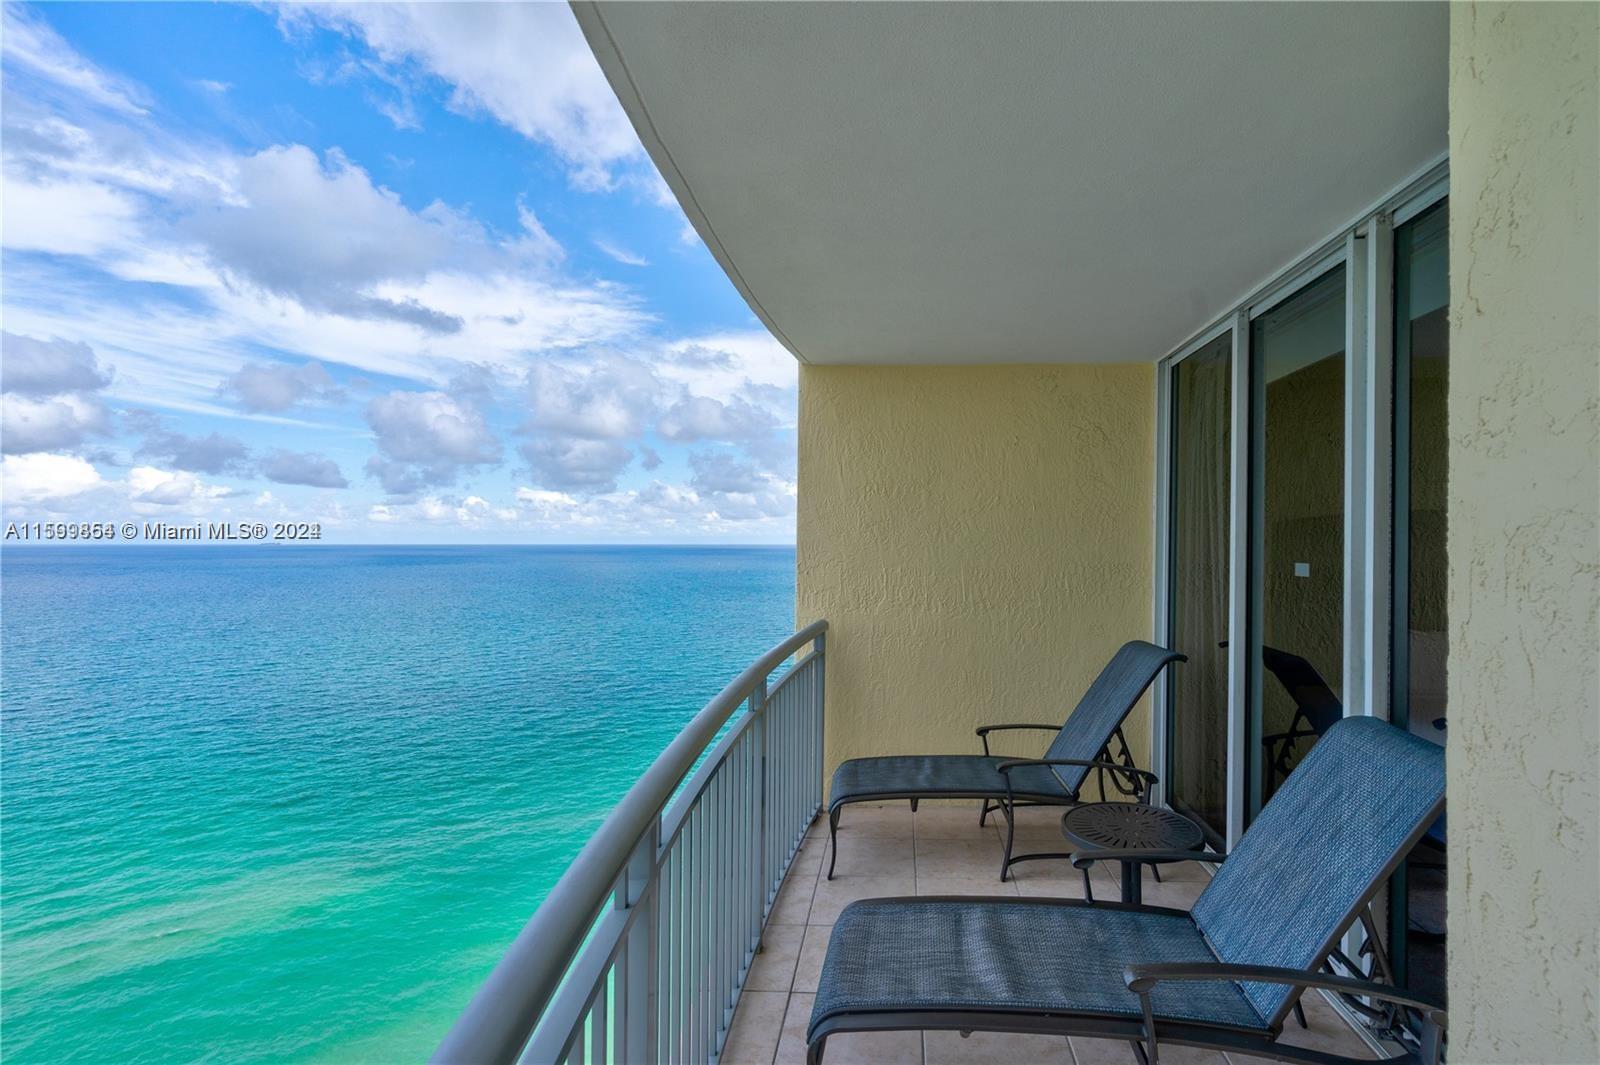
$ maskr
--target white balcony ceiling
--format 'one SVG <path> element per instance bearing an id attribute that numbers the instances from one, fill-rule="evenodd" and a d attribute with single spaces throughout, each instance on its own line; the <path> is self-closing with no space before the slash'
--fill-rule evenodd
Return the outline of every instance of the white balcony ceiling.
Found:
<path id="1" fill-rule="evenodd" d="M 937 363 L 1152 360 L 1440 155 L 1447 146 L 1447 11 L 1445 3 L 1265 4 L 650 4 L 575 4 L 581 25 L 648 149 L 701 235 L 759 316 L 804 361 L 819 363 Z"/>

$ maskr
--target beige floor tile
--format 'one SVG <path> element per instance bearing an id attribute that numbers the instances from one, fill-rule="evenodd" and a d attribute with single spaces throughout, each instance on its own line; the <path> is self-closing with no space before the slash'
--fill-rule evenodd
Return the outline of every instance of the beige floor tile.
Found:
<path id="1" fill-rule="evenodd" d="M 1001 882 L 996 874 L 976 877 L 926 877 L 919 875 L 916 881 L 916 892 L 919 896 L 942 895 L 953 895 L 993 897 L 1015 897 L 1019 894 L 1014 881 Z"/>
<path id="2" fill-rule="evenodd" d="M 1280 1040 L 1289 1044 L 1368 1060 L 1374 1056 L 1363 1039 L 1319 992 L 1308 992 L 1302 999 L 1309 1027 L 1303 1030 L 1292 1016 L 1287 1019 Z"/>
<path id="3" fill-rule="evenodd" d="M 1059 806 L 1021 806 L 1014 809 L 1015 838 L 1019 841 L 1028 840 L 1034 845 L 1023 849 L 1037 849 L 1038 843 L 1047 841 L 1055 845 L 1048 849 L 1065 849 L 1066 844 L 1060 829 L 1060 820 L 1067 807 Z M 1003 837 L 1006 830 L 1004 817 L 998 813 L 991 816 L 998 819 L 998 831 Z"/>
<path id="4" fill-rule="evenodd" d="M 975 1032 L 964 1040 L 957 1031 L 925 1031 L 923 1035 L 926 1065 L 1073 1065 L 1073 1057 L 1067 1039 L 1060 1036 L 1027 1035 L 1003 1033 Z"/>
<path id="5" fill-rule="evenodd" d="M 795 993 L 814 993 L 817 988 L 833 925 L 811 925 L 805 931 L 804 940 L 800 949 L 792 987 Z"/>
<path id="6" fill-rule="evenodd" d="M 1085 898 L 1083 874 L 1066 861 L 1040 861 L 1023 863 L 1012 867 L 1011 878 L 1023 896 Z M 1089 872 L 1095 899 L 1101 901 L 1114 901 L 1120 898 L 1118 883 L 1097 867 Z"/>
<path id="7" fill-rule="evenodd" d="M 1159 1061 L 1164 1065 L 1229 1065 L 1227 1056 L 1220 1051 L 1177 1045 L 1162 1044 L 1159 1048 Z"/>
<path id="8" fill-rule="evenodd" d="M 776 1052 L 789 996 L 781 992 L 750 991 L 741 995 L 720 1060 L 725 1065 L 771 1065 Z"/>
<path id="9" fill-rule="evenodd" d="M 1160 865 L 1161 876 L 1165 880 L 1188 880 L 1204 882 L 1208 882 L 1213 874 L 1211 869 L 1208 865 L 1198 862 L 1179 862 Z"/>
<path id="10" fill-rule="evenodd" d="M 826 838 L 808 837 L 802 843 L 791 864 L 791 872 L 804 871 L 815 873 L 821 868 L 828 846 Z"/>
<path id="11" fill-rule="evenodd" d="M 920 1065 L 923 1061 L 922 1032 L 901 1032 L 871 1033 L 832 1036 L 826 1043 L 825 1065 Z M 790 997 L 776 1056 L 776 1065 L 804 1065 L 806 1058 L 805 1037 L 814 1001 L 814 995 L 796 993 Z"/>
<path id="12" fill-rule="evenodd" d="M 911 838 L 913 831 L 913 818 L 907 802 L 898 801 L 890 804 L 850 804 L 843 807 L 840 814 L 838 834 L 841 839 L 852 836 Z M 826 820 L 822 827 L 826 835 Z"/>
<path id="13" fill-rule="evenodd" d="M 922 1034 L 919 1030 L 906 1031 L 841 1034 L 829 1037 L 826 1046 L 825 1059 L 826 1065 L 923 1065 Z"/>
<path id="14" fill-rule="evenodd" d="M 834 1036 L 827 1041 L 825 1060 L 828 1065 L 921 1065 L 923 1060 L 921 1032 L 870 1033 Z M 797 993 L 790 997 L 776 1056 L 777 1065 L 803 1065 L 806 1060 L 806 1033 L 814 1000 L 814 995 Z"/>
<path id="15" fill-rule="evenodd" d="M 1003 852 L 998 842 L 993 840 L 985 841 L 940 839 L 919 840 L 916 847 L 916 871 L 919 876 L 945 878 L 973 878 L 992 877 L 998 885 Z"/>
<path id="16" fill-rule="evenodd" d="M 840 911 L 851 902 L 867 898 L 897 896 L 911 896 L 915 894 L 914 876 L 908 875 L 888 877 L 843 877 L 830 881 L 825 879 L 819 880 L 811 905 L 809 924 L 831 924 L 835 922 Z"/>
<path id="17" fill-rule="evenodd" d="M 1124 1041 L 1074 1037 L 1069 1040 L 1077 1065 L 1137 1065 L 1137 1059 L 1129 1043 Z"/>
<path id="18" fill-rule="evenodd" d="M 922 803 L 914 818 L 915 833 L 918 840 L 942 839 L 971 840 L 990 840 L 995 838 L 996 830 L 993 824 L 999 815 L 992 815 L 988 823 L 982 826 L 978 825 L 979 800 L 962 800 L 955 802 L 937 803 Z"/>
<path id="19" fill-rule="evenodd" d="M 805 926 L 797 924 L 769 924 L 763 934 L 763 950 L 755 955 L 746 979 L 745 991 L 777 991 L 788 992 L 791 988 L 797 962 L 806 931 Z"/>
<path id="20" fill-rule="evenodd" d="M 817 879 L 816 874 L 801 874 L 788 877 L 780 889 L 768 919 L 768 925 L 784 924 L 803 925 L 807 922 Z"/>
<path id="21" fill-rule="evenodd" d="M 789 998 L 786 1014 L 783 1019 L 782 1031 L 776 1054 L 775 1065 L 806 1065 L 806 1046 L 805 1037 L 814 1000 L 814 994 L 794 993 Z M 827 1060 L 831 1062 L 831 1055 Z"/>
<path id="22" fill-rule="evenodd" d="M 901 876 L 914 874 L 914 847 L 911 835 L 875 837 L 842 834 L 837 842 L 838 852 L 837 862 L 833 864 L 835 878 L 850 876 Z M 823 866 L 823 875 L 827 874 L 827 867 Z"/>

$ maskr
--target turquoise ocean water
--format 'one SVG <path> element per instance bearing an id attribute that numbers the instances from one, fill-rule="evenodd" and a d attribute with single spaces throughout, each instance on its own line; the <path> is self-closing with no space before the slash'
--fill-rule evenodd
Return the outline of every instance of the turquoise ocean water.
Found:
<path id="1" fill-rule="evenodd" d="M 794 550 L 787 548 L 184 547 L 14 550 L 0 556 L 0 707 L 0 1043 L 6 1061 L 406 1061 L 424 1058 L 518 929 L 616 799 L 687 719 L 748 662 L 793 629 Z"/>

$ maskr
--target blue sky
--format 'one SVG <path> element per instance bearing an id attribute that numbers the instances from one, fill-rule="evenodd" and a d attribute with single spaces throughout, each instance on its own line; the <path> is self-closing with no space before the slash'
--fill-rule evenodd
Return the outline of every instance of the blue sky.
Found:
<path id="1" fill-rule="evenodd" d="M 693 231 L 646 156 L 563 4 L 358 5 L 341 7 L 89 3 L 6 7 L 0 75 L 3 86 L 3 372 L 4 520 L 320 521 L 327 542 L 793 542 L 795 362 L 760 326 Z"/>

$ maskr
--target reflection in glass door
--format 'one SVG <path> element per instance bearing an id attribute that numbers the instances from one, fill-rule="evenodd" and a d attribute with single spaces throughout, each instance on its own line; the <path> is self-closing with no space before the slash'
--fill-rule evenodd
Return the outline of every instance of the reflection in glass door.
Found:
<path id="1" fill-rule="evenodd" d="M 1345 268 L 1338 266 L 1253 321 L 1250 347 L 1252 400 L 1251 585 L 1249 664 L 1248 816 L 1252 818 L 1328 727 L 1342 716 L 1344 637 Z"/>
<path id="2" fill-rule="evenodd" d="M 1170 626 L 1172 645 L 1190 656 L 1182 667 L 1169 672 L 1167 794 L 1169 804 L 1200 824 L 1214 847 L 1224 849 L 1227 823 L 1228 679 L 1226 643 L 1228 626 L 1232 333 L 1224 333 L 1174 366 L 1171 373 Z"/>
<path id="3" fill-rule="evenodd" d="M 1391 721 L 1442 746 L 1446 729 L 1447 627 L 1446 505 L 1448 341 L 1448 266 L 1447 207 L 1442 203 L 1395 230 L 1395 336 L 1394 563 Z M 1445 824 L 1442 817 L 1417 847 L 1392 883 L 1390 940 L 1397 981 L 1443 1001 L 1445 990 Z"/>

